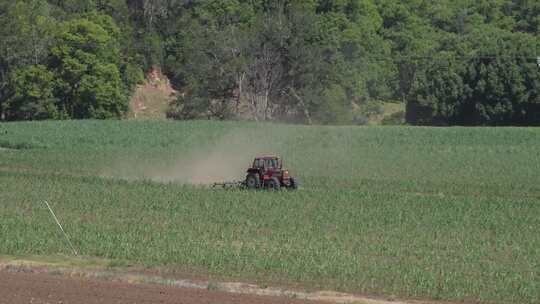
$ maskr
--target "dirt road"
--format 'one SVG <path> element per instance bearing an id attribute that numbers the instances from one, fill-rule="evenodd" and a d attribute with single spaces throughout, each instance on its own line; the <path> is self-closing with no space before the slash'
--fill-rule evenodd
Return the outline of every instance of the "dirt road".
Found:
<path id="1" fill-rule="evenodd" d="M 221 304 L 232 303 L 242 304 L 247 303 L 267 304 L 290 303 L 316 303 L 291 299 L 283 297 L 276 297 L 232 294 L 224 292 L 181 288 L 157 285 L 123 283 L 119 282 L 99 281 L 46 274 L 30 273 L 15 273 L 0 271 L 0 304 L 68 304 L 72 303 L 91 304 L 133 304 L 154 303 L 167 304 L 171 303 L 188 304 L 196 304 L 217 303 Z"/>

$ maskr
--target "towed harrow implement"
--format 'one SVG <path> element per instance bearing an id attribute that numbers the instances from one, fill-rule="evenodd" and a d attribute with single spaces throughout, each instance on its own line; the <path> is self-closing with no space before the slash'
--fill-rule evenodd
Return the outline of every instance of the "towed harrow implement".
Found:
<path id="1" fill-rule="evenodd" d="M 245 181 L 229 181 L 231 182 L 226 182 L 214 183 L 212 186 L 212 188 L 234 189 L 242 189 L 246 188 L 246 184 Z"/>

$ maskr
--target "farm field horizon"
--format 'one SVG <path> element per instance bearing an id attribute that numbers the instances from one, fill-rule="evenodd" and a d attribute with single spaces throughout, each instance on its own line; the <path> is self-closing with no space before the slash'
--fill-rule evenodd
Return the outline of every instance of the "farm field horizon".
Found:
<path id="1" fill-rule="evenodd" d="M 217 276 L 304 286 L 403 299 L 438 300 L 477 303 L 538 303 L 540 297 L 540 128 L 471 128 L 308 126 L 262 123 L 201 121 L 181 122 L 155 121 L 48 121 L 0 124 L 0 255 L 69 255 L 69 250 L 42 202 L 49 201 L 82 256 L 110 259 L 119 264 L 202 272 Z M 243 179 L 248 165 L 257 154 L 276 154 L 282 156 L 286 168 L 299 178 L 301 187 L 297 192 L 229 191 L 208 187 L 215 182 Z"/>

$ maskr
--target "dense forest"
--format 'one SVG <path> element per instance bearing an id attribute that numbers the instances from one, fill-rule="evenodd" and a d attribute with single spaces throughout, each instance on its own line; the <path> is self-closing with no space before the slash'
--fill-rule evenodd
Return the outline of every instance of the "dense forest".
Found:
<path id="1" fill-rule="evenodd" d="M 540 3 L 534 0 L 220 0 L 0 0 L 0 115 L 2 120 L 73 119 L 95 118 L 102 119 L 125 117 L 135 87 L 144 81 L 145 73 L 157 67 L 163 70 L 178 93 L 166 114 L 173 119 L 242 119 L 324 124 L 364 124 L 368 115 L 381 111 L 380 103 L 406 103 L 406 121 L 411 124 L 436 125 L 540 125 Z"/>

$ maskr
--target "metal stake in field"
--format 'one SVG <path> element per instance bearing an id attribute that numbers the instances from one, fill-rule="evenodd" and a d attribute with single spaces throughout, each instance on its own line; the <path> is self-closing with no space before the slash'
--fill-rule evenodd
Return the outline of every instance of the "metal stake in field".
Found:
<path id="1" fill-rule="evenodd" d="M 75 256 L 78 256 L 78 253 L 72 244 L 67 234 L 64 230 L 62 226 L 56 216 L 52 209 L 47 201 L 44 201 L 49 210 L 57 224 L 60 228 L 66 239 Z"/>

